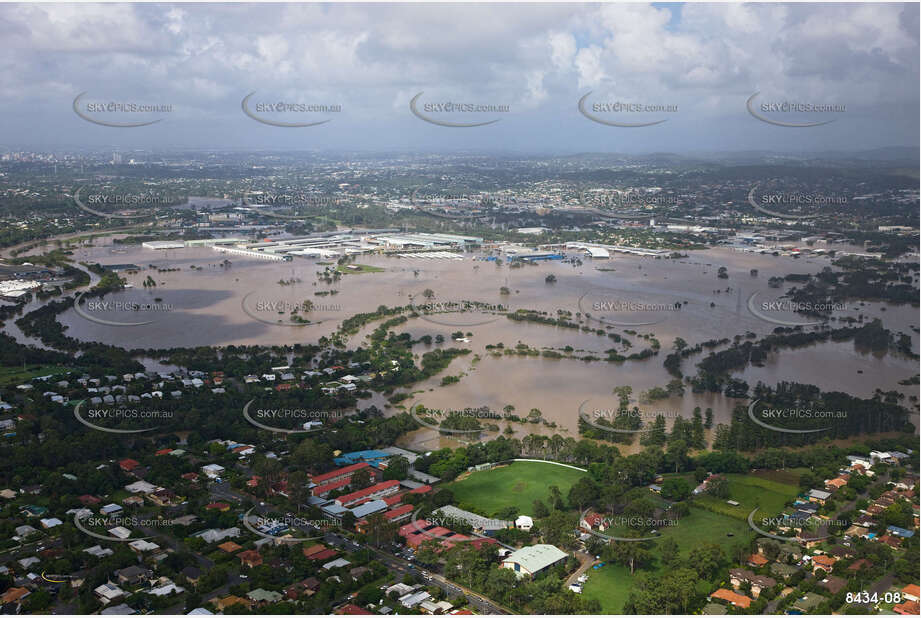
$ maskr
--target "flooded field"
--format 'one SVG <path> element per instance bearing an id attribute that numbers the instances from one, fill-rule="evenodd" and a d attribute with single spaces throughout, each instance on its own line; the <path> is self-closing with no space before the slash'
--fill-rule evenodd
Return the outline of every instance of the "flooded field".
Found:
<path id="1" fill-rule="evenodd" d="M 752 332 L 762 337 L 780 325 L 809 323 L 806 317 L 771 305 L 785 290 L 768 286 L 769 277 L 818 272 L 831 262 L 826 258 L 791 258 L 740 252 L 725 248 L 693 252 L 686 258 L 670 259 L 617 255 L 608 260 L 584 260 L 582 264 L 547 262 L 515 268 L 465 255 L 463 260 L 361 256 L 356 263 L 383 269 L 377 272 L 349 273 L 329 284 L 316 277 L 328 265 L 302 258 L 281 262 L 247 259 L 199 247 L 161 251 L 113 244 L 107 238 L 74 253 L 76 261 L 141 266 L 136 274 L 121 273 L 133 287 L 105 298 L 111 305 L 89 308 L 90 319 L 71 310 L 60 317 L 70 336 L 132 348 L 162 348 L 206 345 L 310 343 L 332 333 L 343 319 L 381 306 L 412 305 L 430 312 L 402 326 L 414 337 L 443 335 L 446 345 L 470 347 L 472 354 L 455 360 L 442 374 L 414 387 L 404 406 L 419 404 L 442 409 L 488 406 L 496 411 L 511 404 L 521 416 L 536 407 L 560 434 L 576 437 L 579 405 L 617 407 L 612 388 L 630 385 L 637 400 L 641 392 L 670 381 L 661 363 L 679 336 L 690 344 Z M 858 351 L 852 342 L 823 344 L 776 353 L 763 367 L 750 367 L 735 375 L 749 382 L 799 381 L 868 398 L 877 388 L 917 395 L 918 388 L 897 383 L 918 373 L 918 362 L 889 353 L 879 357 Z M 651 335 L 662 345 L 658 356 L 621 363 L 490 355 L 487 345 L 502 343 L 507 349 L 522 343 L 536 349 L 572 350 L 575 355 L 605 357 L 608 348 L 626 356 L 650 347 L 643 334 Z M 918 309 L 857 302 L 836 309 L 835 317 L 880 317 L 888 329 L 912 334 L 917 353 Z M 551 317 L 589 315 L 592 327 L 619 334 L 631 343 L 628 348 L 596 333 L 535 323 L 515 322 L 497 312 L 498 307 L 544 311 Z M 726 421 L 736 401 L 720 396 L 688 393 L 683 396 L 639 405 L 642 410 L 669 410 L 690 418 L 694 406 L 713 409 L 715 422 Z M 442 439 L 422 429 L 411 441 L 418 447 L 433 448 Z M 296 324 L 288 316 L 308 300 L 313 310 L 297 312 L 311 324 Z M 684 361 L 684 374 L 693 374 L 702 354 Z M 446 375 L 461 376 L 460 382 L 442 388 L 440 381 Z M 350 340 L 356 346 L 377 324 L 371 324 Z M 417 343 L 414 350 L 420 355 L 438 344 Z M 515 425 L 520 434 L 536 431 L 536 425 Z M 137 326 L 116 326 L 99 322 L 145 323 Z M 459 330 L 469 341 L 450 341 Z M 718 278 L 718 268 L 725 267 L 727 278 Z M 131 310 L 132 303 L 144 306 L 144 310 Z"/>

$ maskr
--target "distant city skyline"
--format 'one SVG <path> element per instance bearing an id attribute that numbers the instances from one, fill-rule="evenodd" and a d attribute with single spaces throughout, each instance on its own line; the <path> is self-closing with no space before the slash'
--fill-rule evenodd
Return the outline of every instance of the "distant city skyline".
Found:
<path id="1" fill-rule="evenodd" d="M 109 149 L 129 158 L 132 150 L 231 150 L 349 152 L 465 152 L 534 154 L 770 151 L 777 152 L 865 151 L 879 148 L 919 146 L 919 4 L 581 4 L 488 5 L 420 4 L 364 5 L 0 4 L 0 37 L 3 41 L 0 150 Z M 153 105 L 154 111 L 125 111 L 132 105 Z"/>

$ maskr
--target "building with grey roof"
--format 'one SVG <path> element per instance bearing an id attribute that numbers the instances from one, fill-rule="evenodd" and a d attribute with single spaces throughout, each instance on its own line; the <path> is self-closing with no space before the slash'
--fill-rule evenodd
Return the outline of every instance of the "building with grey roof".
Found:
<path id="1" fill-rule="evenodd" d="M 489 518 L 449 505 L 436 509 L 435 513 L 451 520 L 466 522 L 474 531 L 486 534 L 493 534 L 501 530 L 515 527 L 512 521 Z M 451 528 L 449 524 L 441 523 L 446 527 Z"/>
<path id="2" fill-rule="evenodd" d="M 512 569 L 518 578 L 531 577 L 544 570 L 566 559 L 569 555 L 553 545 L 545 544 L 536 544 L 538 545 L 527 546 L 511 553 L 502 562 L 502 567 Z"/>

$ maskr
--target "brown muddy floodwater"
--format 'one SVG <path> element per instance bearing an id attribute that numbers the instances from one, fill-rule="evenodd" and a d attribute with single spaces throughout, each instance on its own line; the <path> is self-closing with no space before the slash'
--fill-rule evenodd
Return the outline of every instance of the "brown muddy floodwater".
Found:
<path id="1" fill-rule="evenodd" d="M 140 273 L 124 275 L 134 288 L 108 295 L 105 300 L 157 304 L 156 310 L 143 312 L 95 308 L 90 315 L 115 322 L 152 322 L 143 326 L 115 327 L 90 321 L 72 311 L 60 316 L 70 336 L 132 348 L 165 348 L 209 345 L 310 343 L 333 332 L 344 318 L 385 305 L 438 306 L 453 311 L 414 319 L 402 327 L 415 338 L 443 334 L 447 345 L 470 347 L 472 354 L 455 360 L 443 373 L 409 390 L 415 394 L 401 404 L 447 409 L 487 406 L 497 411 L 511 404 L 522 417 L 534 407 L 558 427 L 541 431 L 576 437 L 579 405 L 617 408 L 612 388 L 629 384 L 636 400 L 641 392 L 670 381 L 662 362 L 678 336 L 692 344 L 747 333 L 766 335 L 779 325 L 758 317 L 749 310 L 748 298 L 756 292 L 757 305 L 777 299 L 785 290 L 768 287 L 768 278 L 793 273 L 815 273 L 831 263 L 827 258 L 795 258 L 739 252 L 725 247 L 699 251 L 677 260 L 617 255 L 608 260 L 584 260 L 582 266 L 556 262 L 514 268 L 465 256 L 463 260 L 359 256 L 357 263 L 380 267 L 384 271 L 345 275 L 333 285 L 318 280 L 316 273 L 325 267 L 314 260 L 295 257 L 293 262 L 264 261 L 223 254 L 204 247 L 160 251 L 114 245 L 108 239 L 74 253 L 75 260 L 107 264 L 132 263 L 142 267 Z M 857 350 L 851 341 L 778 352 L 762 367 L 749 367 L 736 375 L 749 382 L 799 381 L 868 398 L 878 388 L 917 396 L 918 388 L 897 383 L 918 373 L 918 362 L 891 353 L 878 357 Z M 649 347 L 641 334 L 651 334 L 662 344 L 659 356 L 620 363 L 490 355 L 484 346 L 502 342 L 507 348 L 523 343 L 535 349 L 572 347 L 580 357 L 590 353 L 603 357 L 611 347 L 626 355 Z M 494 312 L 496 305 L 550 312 L 590 313 L 592 326 L 621 334 L 632 343 L 629 351 L 605 336 L 547 325 L 514 322 Z M 910 333 L 917 353 L 918 310 L 910 307 L 858 302 L 835 310 L 834 316 L 879 317 L 892 331 Z M 690 417 L 693 407 L 713 408 L 715 422 L 726 422 L 736 401 L 719 395 L 694 395 L 688 390 L 684 396 L 637 406 L 646 412 L 661 411 Z M 291 326 L 287 311 L 308 299 L 314 303 L 309 326 Z M 422 429 L 406 444 L 427 449 L 454 442 Z M 772 309 L 760 313 L 791 324 L 810 321 L 800 314 Z M 478 301 L 486 307 L 460 312 L 454 311 L 461 301 Z M 686 359 L 683 373 L 690 376 L 703 354 Z M 375 328 L 373 323 L 350 340 L 353 347 Z M 442 377 L 463 375 L 459 383 L 441 388 Z M 454 332 L 470 333 L 469 342 L 450 342 Z M 513 425 L 519 435 L 535 431 L 538 425 Z M 149 275 L 157 284 L 152 290 L 141 286 Z M 718 267 L 726 266 L 728 279 L 717 279 Z M 417 355 L 438 346 L 415 345 Z M 316 296 L 314 292 L 336 290 L 336 295 Z M 422 294 L 427 289 L 435 293 L 429 300 Z M 220 265 L 226 256 L 232 264 Z"/>

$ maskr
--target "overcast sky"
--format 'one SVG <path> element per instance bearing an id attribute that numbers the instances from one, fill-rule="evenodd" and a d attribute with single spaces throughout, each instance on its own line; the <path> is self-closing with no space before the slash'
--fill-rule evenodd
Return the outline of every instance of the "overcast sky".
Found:
<path id="1" fill-rule="evenodd" d="M 465 150 L 545 153 L 752 150 L 806 151 L 863 149 L 895 145 L 919 145 L 919 4 L 668 4 L 366 5 L 0 4 L 0 101 L 0 147 L 181 148 L 456 151 Z M 171 111 L 160 113 L 90 112 L 87 104 L 113 102 L 172 105 Z M 843 106 L 843 111 L 789 113 L 760 106 L 783 101 Z M 677 106 L 677 112 L 608 112 L 594 105 L 613 102 Z M 507 112 L 439 112 L 426 105 L 443 102 L 509 106 Z M 274 103 L 341 105 L 341 111 L 274 113 L 259 105 Z M 105 122 L 161 121 L 156 124 L 130 128 L 102 127 L 75 114 L 74 97 L 85 92 L 77 107 L 88 117 Z M 292 128 L 263 124 L 245 114 L 240 102 L 250 92 L 249 111 L 268 121 L 327 124 Z M 409 102 L 421 92 L 416 109 L 430 120 L 452 123 L 499 122 L 477 127 L 445 127 L 412 114 Z M 591 92 L 583 107 L 598 119 L 620 123 L 662 123 L 639 127 L 611 126 L 590 120 L 578 110 L 579 99 Z M 749 114 L 745 102 L 757 92 L 752 108 L 768 120 L 791 124 L 834 121 L 811 127 L 778 126 Z"/>

